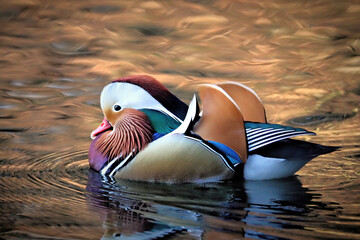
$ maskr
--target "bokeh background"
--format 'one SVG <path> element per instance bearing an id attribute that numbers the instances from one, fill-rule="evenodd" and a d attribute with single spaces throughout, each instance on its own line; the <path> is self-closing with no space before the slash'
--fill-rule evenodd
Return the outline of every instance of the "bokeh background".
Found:
<path id="1" fill-rule="evenodd" d="M 94 1 L 0 0 L 0 239 L 149 239 L 153 238 L 176 239 L 236 239 L 247 238 L 272 239 L 360 239 L 359 124 L 360 72 L 360 2 L 355 0 L 339 1 L 326 0 L 300 1 L 275 0 L 259 1 L 242 0 L 123 1 L 108 0 Z M 230 183 L 225 184 L 170 186 L 153 184 L 115 183 L 102 182 L 88 167 L 87 152 L 90 142 L 89 134 L 103 120 L 99 104 L 99 95 L 106 82 L 131 74 L 147 74 L 156 78 L 187 103 L 195 92 L 197 84 L 236 81 L 247 85 L 255 90 L 263 100 L 270 122 L 306 128 L 317 133 L 317 137 L 303 137 L 299 139 L 327 145 L 342 146 L 341 150 L 312 160 L 294 178 L 274 181 Z"/>

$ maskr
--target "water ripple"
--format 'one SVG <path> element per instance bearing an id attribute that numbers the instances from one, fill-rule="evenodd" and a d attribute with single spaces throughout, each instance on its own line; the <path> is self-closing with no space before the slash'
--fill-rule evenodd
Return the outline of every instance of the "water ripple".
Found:
<path id="1" fill-rule="evenodd" d="M 0 16 L 0 239 L 97 239 L 101 238 L 214 239 L 252 238 L 269 239 L 307 238 L 316 239 L 359 239 L 359 132 L 359 85 L 360 43 L 358 33 L 360 6 L 354 1 L 331 1 L 327 0 L 299 1 L 274 0 L 264 1 L 235 1 L 195 0 L 177 1 L 114 1 L 104 0 L 100 2 L 59 0 L 46 2 L 37 0 L 21 1 L 2 1 Z M 316 132 L 319 136 L 305 139 L 327 145 L 343 146 L 340 151 L 313 160 L 300 171 L 298 178 L 271 182 L 241 182 L 200 186 L 190 185 L 174 186 L 125 182 L 109 183 L 103 181 L 97 173 L 88 170 L 87 151 L 90 142 L 89 135 L 102 119 L 99 95 L 104 85 L 113 79 L 130 74 L 146 74 L 154 76 L 184 101 L 189 102 L 197 84 L 237 81 L 254 89 L 262 99 L 271 122 L 303 126 Z"/>
<path id="2" fill-rule="evenodd" d="M 8 177 L 1 180 L 5 182 L 4 186 L 13 193 L 18 191 L 21 192 L 32 192 L 35 194 L 37 190 L 46 191 L 50 191 L 54 193 L 58 192 L 59 195 L 66 193 L 66 194 L 75 193 L 78 198 L 82 199 L 82 193 L 85 188 L 86 180 L 86 172 L 88 168 L 87 157 L 87 151 L 79 151 L 75 152 L 61 152 L 47 155 L 35 160 L 30 161 L 27 159 L 23 161 L 18 161 L 14 163 L 0 166 L 2 174 Z M 21 184 L 17 183 L 21 180 Z M 21 198 L 16 200 L 21 201 Z M 19 180 L 12 181 L 12 180 L 17 179 Z"/>

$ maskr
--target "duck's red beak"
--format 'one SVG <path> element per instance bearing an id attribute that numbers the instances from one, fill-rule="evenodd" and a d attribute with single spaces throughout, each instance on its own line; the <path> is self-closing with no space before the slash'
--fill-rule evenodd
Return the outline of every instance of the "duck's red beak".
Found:
<path id="1" fill-rule="evenodd" d="M 95 139 L 95 137 L 101 133 L 106 131 L 110 129 L 111 127 L 112 129 L 112 127 L 106 118 L 104 117 L 103 121 L 102 122 L 99 127 L 94 130 L 91 134 L 91 138 L 94 139 Z"/>

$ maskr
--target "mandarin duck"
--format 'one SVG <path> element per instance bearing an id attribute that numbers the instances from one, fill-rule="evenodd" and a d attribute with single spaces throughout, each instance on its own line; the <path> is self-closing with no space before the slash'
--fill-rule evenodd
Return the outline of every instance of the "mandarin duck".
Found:
<path id="1" fill-rule="evenodd" d="M 204 84 L 199 87 L 199 96 L 201 101 L 202 109 L 200 110 L 196 94 L 188 106 L 173 94 L 158 81 L 150 76 L 142 75 L 135 75 L 118 79 L 105 86 L 101 93 L 100 103 L 104 118 L 100 126 L 91 133 L 92 142 L 89 151 L 89 161 L 90 167 L 99 172 L 103 176 L 112 180 L 119 179 L 142 181 L 177 183 L 193 182 L 197 183 L 212 182 L 240 178 L 247 180 L 259 180 L 283 178 L 293 175 L 309 161 L 316 156 L 333 151 L 334 149 L 320 145 L 297 140 L 289 139 L 301 135 L 315 135 L 315 133 L 299 128 L 267 123 L 265 110 L 259 97 L 253 90 L 239 83 L 231 82 L 216 84 Z"/>

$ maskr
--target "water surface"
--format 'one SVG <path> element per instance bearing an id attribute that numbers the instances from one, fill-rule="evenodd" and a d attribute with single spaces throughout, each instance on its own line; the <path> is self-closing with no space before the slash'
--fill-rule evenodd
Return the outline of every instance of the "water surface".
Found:
<path id="1" fill-rule="evenodd" d="M 333 1 L 327 0 L 305 1 L 214 1 L 70 1 L 14 0 L 1 3 L 0 14 L 0 239 L 240 239 L 244 238 L 267 239 L 360 239 L 359 125 L 360 75 L 360 3 L 356 1 Z M 113 79 L 132 74 L 146 74 L 154 76 L 183 100 L 188 103 L 196 89 L 196 84 L 237 81 L 252 87 L 263 100 L 270 122 L 302 127 L 317 133 L 316 137 L 304 137 L 299 139 L 327 145 L 342 146 L 341 150 L 314 159 L 292 178 L 279 180 L 218 183 L 202 185 L 170 185 L 126 182 L 112 183 L 101 181 L 98 174 L 88 169 L 87 152 L 90 142 L 89 134 L 103 120 L 99 104 L 99 95 L 104 85 Z"/>

